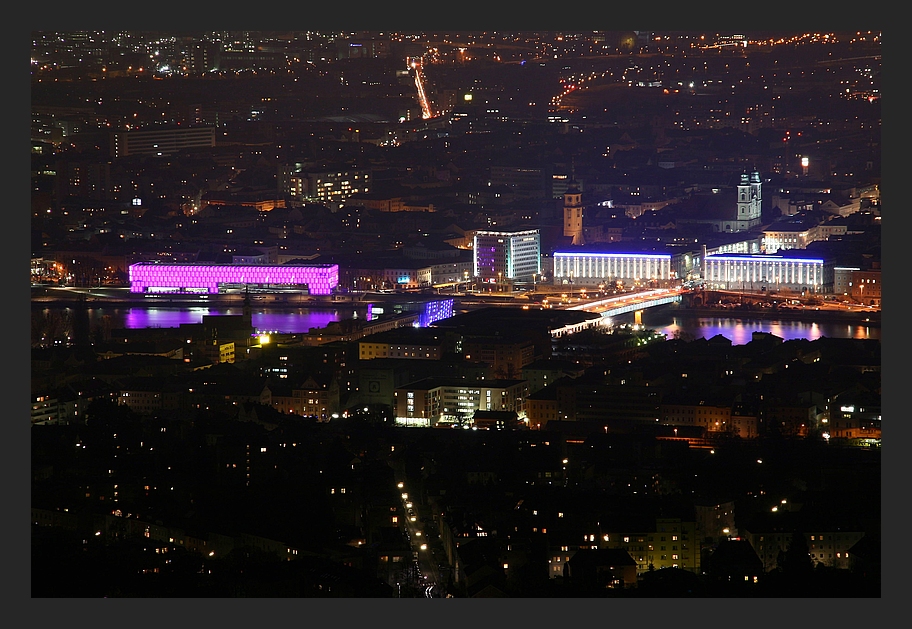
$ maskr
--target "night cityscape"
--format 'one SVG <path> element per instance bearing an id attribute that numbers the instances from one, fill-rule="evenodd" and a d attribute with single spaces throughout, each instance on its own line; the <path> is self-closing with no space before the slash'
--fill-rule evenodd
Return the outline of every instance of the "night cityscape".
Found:
<path id="1" fill-rule="evenodd" d="M 881 598 L 881 31 L 505 31 L 197 31 L 32 31 L 30 57 L 30 414 L 31 598 Z"/>

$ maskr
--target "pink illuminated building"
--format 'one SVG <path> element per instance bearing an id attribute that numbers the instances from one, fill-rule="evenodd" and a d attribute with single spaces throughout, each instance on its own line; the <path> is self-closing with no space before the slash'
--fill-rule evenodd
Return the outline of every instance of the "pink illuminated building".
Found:
<path id="1" fill-rule="evenodd" d="M 306 285 L 309 293 L 313 295 L 329 295 L 338 284 L 338 264 L 290 265 L 253 265 L 138 262 L 129 267 L 130 290 L 134 293 L 218 293 L 220 285 L 245 285 L 297 286 Z"/>

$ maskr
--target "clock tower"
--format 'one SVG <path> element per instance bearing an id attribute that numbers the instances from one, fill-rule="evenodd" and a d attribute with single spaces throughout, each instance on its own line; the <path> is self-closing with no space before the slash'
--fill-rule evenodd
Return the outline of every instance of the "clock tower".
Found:
<path id="1" fill-rule="evenodd" d="M 584 245 L 583 230 L 583 208 L 581 200 L 581 193 L 575 181 L 571 180 L 568 185 L 563 197 L 564 201 L 563 216 L 563 235 L 572 237 L 572 245 Z"/>

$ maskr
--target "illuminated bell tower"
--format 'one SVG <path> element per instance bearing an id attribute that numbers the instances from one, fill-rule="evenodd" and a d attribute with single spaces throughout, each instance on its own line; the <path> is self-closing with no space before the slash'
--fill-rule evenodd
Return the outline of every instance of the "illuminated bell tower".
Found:
<path id="1" fill-rule="evenodd" d="M 737 193 L 738 221 L 748 221 L 751 227 L 759 223 L 761 218 L 761 182 L 759 172 L 755 171 L 749 174 L 745 173 L 741 175 Z"/>
<path id="2" fill-rule="evenodd" d="M 575 181 L 571 180 L 564 194 L 564 224 L 563 235 L 572 237 L 572 245 L 584 245 L 583 230 L 583 209 L 581 199 L 581 193 Z"/>
<path id="3" fill-rule="evenodd" d="M 751 194 L 751 199 L 754 206 L 753 210 L 755 217 L 759 219 L 761 215 L 761 181 L 759 171 L 754 171 L 750 174 Z"/>

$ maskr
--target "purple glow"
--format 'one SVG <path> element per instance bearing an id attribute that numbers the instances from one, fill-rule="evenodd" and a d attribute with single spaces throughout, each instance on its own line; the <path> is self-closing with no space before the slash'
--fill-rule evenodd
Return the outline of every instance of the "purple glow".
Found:
<path id="1" fill-rule="evenodd" d="M 453 316 L 453 308 L 454 300 L 451 298 L 441 300 L 433 301 L 426 303 L 422 313 L 419 318 L 419 327 L 427 327 L 431 324 L 437 321 L 448 318 Z"/>
<path id="2" fill-rule="evenodd" d="M 115 308 L 111 309 L 89 309 L 90 326 L 102 325 L 105 318 L 112 329 L 178 328 L 183 325 L 200 324 L 205 316 L 240 316 L 244 313 L 242 308 Z M 302 308 L 294 310 L 275 310 L 255 311 L 251 313 L 251 322 L 257 333 L 307 334 L 311 328 L 322 328 L 351 314 L 337 309 Z"/>
<path id="3" fill-rule="evenodd" d="M 192 308 L 188 310 L 160 309 L 153 308 L 147 309 L 135 308 L 127 311 L 124 320 L 124 327 L 128 329 L 157 328 L 178 328 L 184 324 L 197 324 L 202 322 L 204 316 L 214 314 L 207 308 Z"/>
<path id="4" fill-rule="evenodd" d="M 338 265 L 255 265 L 179 264 L 141 262 L 129 266 L 130 291 L 134 293 L 190 293 L 203 292 L 214 294 L 219 292 L 219 284 L 266 284 L 307 285 L 310 295 L 329 295 L 338 284 Z"/>

